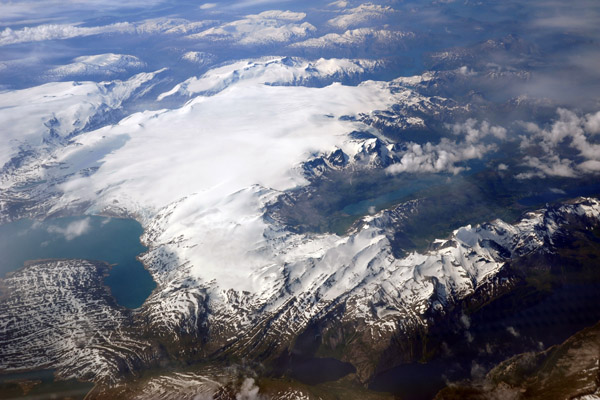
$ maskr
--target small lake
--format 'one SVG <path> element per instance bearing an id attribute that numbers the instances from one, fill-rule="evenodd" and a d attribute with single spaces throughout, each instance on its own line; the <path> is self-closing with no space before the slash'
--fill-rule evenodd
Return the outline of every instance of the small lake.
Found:
<path id="1" fill-rule="evenodd" d="M 103 261 L 114 265 L 104 282 L 111 290 L 113 296 L 121 306 L 132 308 L 140 307 L 156 286 L 150 274 L 135 257 L 148 250 L 139 240 L 144 230 L 136 220 L 95 216 L 67 217 L 47 220 L 42 222 L 29 220 L 21 220 L 0 226 L 0 278 L 8 272 L 22 268 L 24 261 L 50 258 L 85 259 Z"/>
<path id="2" fill-rule="evenodd" d="M 295 355 L 291 357 L 290 364 L 290 376 L 305 384 L 312 385 L 316 385 L 327 382 L 336 381 L 351 373 L 355 373 L 356 369 L 353 365 L 333 358 L 327 358 L 305 357 Z"/>
<path id="3" fill-rule="evenodd" d="M 410 179 L 401 187 L 391 191 L 383 193 L 376 197 L 365 199 L 352 204 L 346 205 L 342 210 L 343 213 L 353 216 L 362 216 L 374 213 L 391 206 L 408 197 L 435 184 L 438 184 L 448 179 L 448 177 L 441 175 L 425 175 L 417 177 L 419 179 Z"/>

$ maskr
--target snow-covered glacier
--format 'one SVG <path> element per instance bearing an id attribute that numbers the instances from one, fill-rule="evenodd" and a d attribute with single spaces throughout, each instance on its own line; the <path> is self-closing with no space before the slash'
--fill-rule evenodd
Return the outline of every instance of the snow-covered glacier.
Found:
<path id="1" fill-rule="evenodd" d="M 401 80 L 390 82 L 366 81 L 354 87 L 333 82 L 341 77 L 364 73 L 377 65 L 359 60 L 316 60 L 271 58 L 243 61 L 221 67 L 174 85 L 171 90 L 156 94 L 150 91 L 161 71 L 136 75 L 129 80 L 98 84 L 69 82 L 26 89 L 16 97 L 5 95 L 3 113 L 21 112 L 30 115 L 9 130 L 14 138 L 4 149 L 2 219 L 81 213 L 133 217 L 146 229 L 142 239 L 150 250 L 140 257 L 159 286 L 140 309 L 126 312 L 113 305 L 103 305 L 113 316 L 85 321 L 100 332 L 115 330 L 119 334 L 103 337 L 94 353 L 75 356 L 58 334 L 43 334 L 43 344 L 53 350 L 40 360 L 34 354 L 23 358 L 18 351 L 6 353 L 1 368 L 17 371 L 40 366 L 55 366 L 61 376 L 116 383 L 123 368 L 134 371 L 136 365 L 152 364 L 160 356 L 152 346 L 152 339 L 182 344 L 181 353 L 192 351 L 209 358 L 215 354 L 270 359 L 290 349 L 298 335 L 310 325 L 325 321 L 325 331 L 338 324 L 351 324 L 367 345 L 344 354 L 343 359 L 355 365 L 360 380 L 367 381 L 381 366 L 365 353 L 383 354 L 395 338 L 427 324 L 432 313 L 439 313 L 487 285 L 511 284 L 497 278 L 507 261 L 548 247 L 572 215 L 598 224 L 600 205 L 594 198 L 527 214 L 514 225 L 498 220 L 478 226 L 465 226 L 432 243 L 428 250 L 397 256 L 389 238 L 419 206 L 418 199 L 361 219 L 344 235 L 295 232 L 268 214 L 266 209 L 292 190 L 310 184 L 309 161 L 322 158 L 324 168 L 366 170 L 403 162 L 407 149 L 398 147 L 367 121 L 401 103 L 403 110 L 433 108 L 444 99 L 422 96 Z M 143 98 L 151 93 L 157 103 L 176 97 L 180 105 L 133 113 L 115 122 L 97 117 L 119 107 L 134 95 Z M 16 328 L 14 310 L 5 304 L 2 314 L 3 337 L 16 349 L 30 339 L 15 332 L 28 330 L 26 318 Z M 72 306 L 38 310 L 46 323 L 67 313 L 88 314 L 74 287 L 66 287 Z M 49 271 L 50 263 L 24 269 L 25 284 L 35 302 L 48 289 L 26 274 Z M 87 341 L 78 321 L 70 327 L 60 327 Z M 54 265 L 82 276 L 81 263 Z M 90 363 L 90 356 L 103 368 L 76 368 Z M 11 213 L 15 206 L 28 202 L 30 206 Z M 367 139 L 356 138 L 353 131 L 369 134 Z M 314 86 L 297 86 L 300 82 L 322 83 Z M 3 285 L 17 285 L 15 275 Z M 36 157 L 27 157 L 25 150 L 35 151 Z M 96 281 L 94 290 L 102 291 Z"/>

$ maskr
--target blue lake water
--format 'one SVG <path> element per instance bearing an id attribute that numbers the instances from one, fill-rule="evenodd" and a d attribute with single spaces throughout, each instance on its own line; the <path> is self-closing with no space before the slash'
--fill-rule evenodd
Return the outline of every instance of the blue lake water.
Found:
<path id="1" fill-rule="evenodd" d="M 356 216 L 361 216 L 369 214 L 373 211 L 379 211 L 384 208 L 389 207 L 395 203 L 407 197 L 436 183 L 440 183 L 447 178 L 441 175 L 425 175 L 407 182 L 405 186 L 389 192 L 384 193 L 376 197 L 367 199 L 345 206 L 342 210 L 345 214 Z"/>
<path id="2" fill-rule="evenodd" d="M 351 373 L 356 373 L 355 367 L 351 364 L 332 358 L 301 357 L 296 355 L 292 357 L 290 365 L 290 376 L 305 384 L 312 385 L 316 385 L 327 382 L 336 381 Z"/>
<path id="3" fill-rule="evenodd" d="M 42 222 L 27 220 L 21 220 L 0 226 L 0 277 L 23 266 L 24 261 L 49 258 L 76 258 L 103 261 L 114 265 L 104 282 L 111 290 L 112 294 L 120 305 L 130 308 L 136 308 L 142 305 L 156 285 L 151 276 L 136 257 L 148 249 L 139 242 L 144 229 L 136 220 L 93 216 L 69 217 L 53 219 Z"/>

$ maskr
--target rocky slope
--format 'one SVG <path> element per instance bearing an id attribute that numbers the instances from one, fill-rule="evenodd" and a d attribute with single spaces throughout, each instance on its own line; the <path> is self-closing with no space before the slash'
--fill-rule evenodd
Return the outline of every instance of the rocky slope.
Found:
<path id="1" fill-rule="evenodd" d="M 130 312 L 118 306 L 101 282 L 109 267 L 105 264 L 80 260 L 50 260 L 32 262 L 0 281 L 1 294 L 0 301 L 0 356 L 2 360 L 0 368 L 4 373 L 12 373 L 34 369 L 54 369 L 59 379 L 78 379 L 111 384 L 143 365 L 147 365 L 153 356 L 153 350 L 148 342 L 142 339 L 132 326 L 132 316 Z"/>
<path id="2" fill-rule="evenodd" d="M 133 398 L 149 393 L 183 396 L 197 395 L 203 391 L 233 399 L 245 376 L 252 376 L 252 366 L 244 371 L 234 371 L 226 380 L 221 367 L 215 370 L 183 372 L 145 380 L 139 391 L 117 384 L 131 379 L 161 361 L 211 359 L 218 365 L 226 359 L 237 363 L 245 359 L 262 360 L 269 366 L 284 361 L 292 353 L 335 357 L 355 365 L 357 381 L 365 382 L 376 373 L 423 356 L 415 339 L 427 331 L 433 322 L 463 300 L 499 289 L 513 284 L 500 273 L 507 262 L 532 253 L 548 251 L 554 242 L 569 235 L 569 225 L 598 226 L 600 202 L 594 199 L 582 199 L 575 202 L 525 214 L 515 225 L 498 220 L 474 227 L 467 226 L 456 230 L 450 238 L 435 241 L 428 252 L 395 257 L 388 238 L 415 204 L 363 218 L 348 237 L 327 242 L 327 234 L 312 238 L 311 246 L 320 241 L 320 251 L 308 260 L 296 257 L 284 264 L 284 281 L 276 281 L 273 289 L 258 294 L 219 290 L 184 277 L 181 268 L 171 269 L 164 248 L 152 248 L 143 258 L 156 276 L 171 274 L 170 283 L 159 288 L 140 310 L 130 311 L 117 306 L 100 281 L 107 267 L 102 264 L 74 260 L 31 263 L 2 281 L 2 371 L 10 372 L 53 367 L 60 379 L 77 378 L 96 382 L 95 397 L 103 398 L 119 387 L 126 391 L 118 396 Z M 282 230 L 269 236 L 269 245 L 290 257 L 302 243 L 297 235 Z M 312 398 L 300 385 L 296 394 L 284 391 L 271 394 L 277 399 L 302 394 Z"/>
<path id="3" fill-rule="evenodd" d="M 159 287 L 139 311 L 132 312 L 118 308 L 101 284 L 104 265 L 80 261 L 51 261 L 30 265 L 3 280 L 2 318 L 4 350 L 2 371 L 55 367 L 60 377 L 88 379 L 111 384 L 141 367 L 152 365 L 158 356 L 151 343 L 164 343 L 171 355 L 179 359 L 218 358 L 263 360 L 269 362 L 295 348 L 302 352 L 302 331 L 318 335 L 319 354 L 331 354 L 356 366 L 358 380 L 365 382 L 376 372 L 419 357 L 414 351 L 403 347 L 418 331 L 425 331 L 435 317 L 481 288 L 510 285 L 509 280 L 497 278 L 507 260 L 548 248 L 557 237 L 569 234 L 564 228 L 574 221 L 596 227 L 600 213 L 600 202 L 592 198 L 527 214 L 514 226 L 501 221 L 456 230 L 450 238 L 436 241 L 429 252 L 395 258 L 385 231 L 393 230 L 399 213 L 385 212 L 365 218 L 350 236 L 333 241 L 328 237 L 317 237 L 309 244 L 321 243 L 317 253 L 309 259 L 291 257 L 303 244 L 297 234 L 273 234 L 267 244 L 290 257 L 283 264 L 283 278 L 261 293 L 226 291 L 186 279 L 181 268 L 168 271 L 162 247 L 152 248 L 143 258 L 156 277 L 172 275 L 169 285 L 159 281 Z M 29 310 L 25 319 L 22 310 Z M 40 331 L 40 324 L 49 328 Z M 139 338 L 153 336 L 149 341 Z"/>
<path id="4" fill-rule="evenodd" d="M 457 399 L 461 398 L 478 399 L 568 399 L 590 400 L 597 398 L 600 393 L 599 384 L 600 334 L 600 326 L 598 324 L 586 329 L 571 337 L 563 343 L 543 351 L 520 354 L 502 363 L 487 374 L 484 380 L 472 385 L 462 384 L 452 385 L 438 393 L 435 399 Z"/>

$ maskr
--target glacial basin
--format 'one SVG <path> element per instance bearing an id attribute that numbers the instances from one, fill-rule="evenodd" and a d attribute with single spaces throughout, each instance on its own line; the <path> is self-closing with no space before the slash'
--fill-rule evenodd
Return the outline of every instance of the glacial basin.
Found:
<path id="1" fill-rule="evenodd" d="M 25 261 L 30 260 L 54 258 L 73 259 L 83 259 L 103 261 L 113 265 L 109 275 L 103 280 L 110 289 L 113 296 L 120 305 L 129 308 L 136 308 L 142 305 L 156 286 L 150 274 L 135 257 L 148 250 L 139 240 L 144 230 L 137 221 L 130 219 L 112 218 L 96 216 L 65 217 L 43 221 L 22 220 L 0 225 L 0 278 L 22 267 Z"/>

